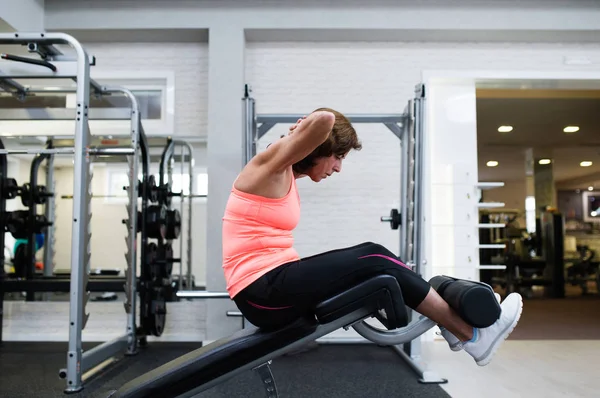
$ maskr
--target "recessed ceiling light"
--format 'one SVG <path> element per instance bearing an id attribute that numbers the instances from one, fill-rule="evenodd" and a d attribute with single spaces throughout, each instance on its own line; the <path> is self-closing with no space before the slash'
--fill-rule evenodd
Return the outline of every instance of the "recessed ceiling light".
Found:
<path id="1" fill-rule="evenodd" d="M 513 127 L 511 126 L 501 126 L 498 128 L 498 132 L 506 133 L 507 132 L 511 132 L 513 129 Z"/>
<path id="2" fill-rule="evenodd" d="M 538 163 L 541 165 L 551 164 L 551 160 L 549 159 L 540 159 Z"/>
<path id="3" fill-rule="evenodd" d="M 489 167 L 494 167 L 498 166 L 498 162 L 496 161 L 489 161 L 485 164 Z"/>
<path id="4" fill-rule="evenodd" d="M 583 167 L 589 167 L 593 164 L 592 161 L 582 161 L 581 163 L 580 161 L 580 166 Z"/>
<path id="5" fill-rule="evenodd" d="M 588 191 L 593 191 L 594 189 L 594 187 L 593 186 L 589 186 L 588 189 Z"/>
<path id="6" fill-rule="evenodd" d="M 568 126 L 563 129 L 563 131 L 566 133 L 573 133 L 579 131 L 580 128 L 577 126 Z"/>

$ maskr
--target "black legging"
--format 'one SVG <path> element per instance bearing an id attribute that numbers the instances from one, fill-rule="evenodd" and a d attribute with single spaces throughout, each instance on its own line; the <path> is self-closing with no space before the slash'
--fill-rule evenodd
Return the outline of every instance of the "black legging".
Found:
<path id="1" fill-rule="evenodd" d="M 234 301 L 247 320 L 256 326 L 268 329 L 281 327 L 303 316 L 310 315 L 316 306 L 325 299 L 345 290 L 371 277 L 382 274 L 389 274 L 396 278 L 401 288 L 405 304 L 414 309 L 423 301 L 431 286 L 402 262 L 391 252 L 381 245 L 370 242 L 362 244 L 319 254 L 280 266 L 264 275 L 235 296 Z"/>

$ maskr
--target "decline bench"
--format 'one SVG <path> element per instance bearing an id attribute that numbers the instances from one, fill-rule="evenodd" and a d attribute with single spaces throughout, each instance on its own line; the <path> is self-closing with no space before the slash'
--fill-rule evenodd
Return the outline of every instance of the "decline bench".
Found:
<path id="1" fill-rule="evenodd" d="M 404 303 L 399 285 L 393 276 L 381 275 L 367 280 L 323 302 L 317 307 L 313 318 L 301 319 L 283 328 L 273 331 L 266 331 L 253 327 L 241 330 L 232 335 L 213 342 L 167 363 L 131 381 L 109 394 L 108 398 L 175 398 L 192 397 L 248 370 L 256 370 L 262 379 L 267 398 L 279 397 L 269 365 L 274 359 L 341 328 L 353 327 L 361 336 L 380 345 L 396 345 L 410 342 L 437 324 L 423 316 L 409 324 L 407 308 Z M 485 284 L 442 276 L 431 278 L 430 283 L 447 302 L 469 323 L 477 327 L 488 327 L 500 317 L 500 307 L 495 298 L 491 287 Z M 363 321 L 374 316 L 385 326 L 385 330 L 379 329 Z"/>

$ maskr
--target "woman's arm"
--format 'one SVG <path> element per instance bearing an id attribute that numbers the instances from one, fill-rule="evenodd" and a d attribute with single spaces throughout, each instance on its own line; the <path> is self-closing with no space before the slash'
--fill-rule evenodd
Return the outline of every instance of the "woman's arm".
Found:
<path id="1" fill-rule="evenodd" d="M 276 173 L 284 171 L 292 165 L 303 159 L 307 156 L 322 143 L 326 140 L 332 129 L 335 121 L 335 114 L 325 111 L 319 111 L 311 114 L 293 129 L 290 134 L 281 139 L 269 146 L 266 150 L 255 156 L 254 161 L 262 167 L 268 169 L 270 173 Z"/>

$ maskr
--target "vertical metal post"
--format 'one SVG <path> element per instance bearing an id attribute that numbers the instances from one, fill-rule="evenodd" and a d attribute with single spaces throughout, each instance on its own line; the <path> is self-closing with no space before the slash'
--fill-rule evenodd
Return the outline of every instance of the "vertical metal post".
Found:
<path id="1" fill-rule="evenodd" d="M 8 167 L 7 162 L 7 158 L 5 154 L 0 154 L 0 231 L 5 231 L 6 225 L 4 216 L 6 213 L 6 195 L 4 182 L 7 177 L 7 171 Z M 0 270 L 0 345 L 2 345 L 3 337 L 3 309 L 4 297 L 3 284 L 5 276 L 4 263 L 4 259 L 5 233 L 0 233 L 0 246 L 1 250 L 0 255 L 0 263 L 2 264 Z M 0 149 L 5 149 L 3 142 L 0 138 Z"/>
<path id="2" fill-rule="evenodd" d="M 192 285 L 192 207 L 193 201 L 192 195 L 194 195 L 194 164 L 193 147 L 189 142 L 180 140 L 175 140 L 174 143 L 182 146 L 182 151 L 185 146 L 188 152 L 188 172 L 190 177 L 189 180 L 189 193 L 188 198 L 187 231 L 186 266 L 186 277 L 187 289 L 190 290 Z M 182 164 L 182 176 L 183 174 L 183 162 Z M 181 215 L 183 215 L 183 206 Z"/>
<path id="3" fill-rule="evenodd" d="M 401 178 L 400 187 L 401 191 L 399 209 L 401 219 L 400 232 L 400 257 L 403 261 L 407 262 L 411 261 L 408 249 L 409 242 L 411 238 L 408 233 L 408 212 L 410 200 L 408 196 L 409 181 L 411 180 L 409 166 L 413 163 L 409 157 L 409 147 L 411 144 L 411 130 L 413 125 L 411 108 L 412 100 L 409 103 L 405 112 L 406 117 L 402 127 L 401 144 Z"/>
<path id="4" fill-rule="evenodd" d="M 180 158 L 180 166 L 181 164 L 180 173 L 180 177 L 182 185 L 181 189 L 180 206 L 180 213 L 183 217 L 184 211 L 184 202 L 185 200 L 183 186 L 184 164 L 184 149 L 181 145 Z M 183 290 L 183 240 L 180 236 L 179 243 L 179 248 L 180 246 L 179 255 L 180 259 L 179 264 L 179 290 Z M 191 190 L 188 194 L 191 200 L 192 191 Z M 192 180 L 192 175 L 189 173 L 189 179 Z M 182 222 L 185 218 L 182 217 Z M 189 285 L 187 289 L 190 289 Z"/>
<path id="5" fill-rule="evenodd" d="M 244 104 L 244 108 L 243 110 L 245 123 L 244 124 L 244 137 L 243 141 L 244 145 L 243 152 L 243 165 L 246 165 L 256 154 L 257 120 L 255 106 L 255 101 L 249 94 L 251 90 L 249 86 L 245 84 L 245 95 L 243 99 Z"/>
<path id="6" fill-rule="evenodd" d="M 140 145 L 140 136 L 142 133 L 141 122 L 141 118 L 138 101 L 134 94 L 129 90 L 123 88 L 119 88 L 114 91 L 120 91 L 126 95 L 131 103 L 131 123 L 130 127 L 131 139 L 131 147 L 137 152 L 129 158 L 129 185 L 128 190 L 129 202 L 127 208 L 129 213 L 127 226 L 128 230 L 127 243 L 128 250 L 126 254 L 128 267 L 126 271 L 126 284 L 125 288 L 126 296 L 126 301 L 124 305 L 127 317 L 126 333 L 128 337 L 127 354 L 132 355 L 137 353 L 137 340 L 136 331 L 137 327 L 136 323 L 137 319 L 136 313 L 137 283 L 137 230 L 139 186 L 138 182 L 139 164 L 139 156 L 138 152 Z"/>
<path id="7" fill-rule="evenodd" d="M 72 38 L 66 39 L 77 53 L 76 106 L 74 145 L 74 171 L 71 258 L 70 301 L 69 326 L 69 337 L 67 359 L 67 393 L 77 392 L 83 389 L 81 368 L 82 350 L 82 331 L 86 324 L 89 316 L 85 311 L 89 295 L 87 291 L 87 284 L 89 275 L 91 251 L 90 246 L 91 232 L 90 228 L 91 214 L 90 210 L 91 192 L 91 166 L 88 149 L 90 140 L 88 120 L 90 85 L 90 66 L 88 56 L 79 42 Z"/>
<path id="8" fill-rule="evenodd" d="M 30 170 L 29 200 L 28 213 L 29 211 L 27 247 L 27 269 L 26 275 L 28 280 L 34 279 L 35 273 L 35 269 L 37 245 L 36 221 L 37 217 L 37 205 L 35 199 L 36 194 L 38 190 L 38 179 L 39 169 L 42 163 L 43 162 L 50 157 L 50 154 L 38 154 L 33 159 Z M 26 301 L 35 301 L 35 291 L 29 287 L 28 287 L 26 295 Z M 49 150 L 52 148 L 52 144 L 50 141 L 47 146 Z"/>
<path id="9" fill-rule="evenodd" d="M 53 223 L 46 228 L 46 237 L 44 249 L 44 266 L 43 271 L 44 277 L 49 277 L 53 275 L 55 249 L 54 251 L 55 241 L 55 223 Z M 46 178 L 46 186 L 48 191 L 55 193 L 54 168 L 54 155 L 51 153 L 47 159 Z M 55 195 L 46 198 L 45 211 L 45 216 L 48 221 L 52 221 L 55 219 L 55 205 L 56 207 Z"/>
<path id="10" fill-rule="evenodd" d="M 424 246 L 422 222 L 423 176 L 422 170 L 423 166 L 423 153 L 422 102 L 424 99 L 419 85 L 417 86 L 415 98 L 412 109 L 412 121 L 413 125 L 411 137 L 413 143 L 412 147 L 413 173 L 412 177 L 414 184 L 412 191 L 412 222 L 413 230 L 411 234 L 413 243 L 411 250 L 415 267 L 414 271 L 422 278 L 423 272 L 423 252 Z M 409 344 L 409 352 L 406 353 L 414 359 L 421 357 L 421 343 L 420 338 L 412 340 Z"/>
<path id="11" fill-rule="evenodd" d="M 188 164 L 190 177 L 189 182 L 188 210 L 188 222 L 187 226 L 188 230 L 187 237 L 187 254 L 186 258 L 187 266 L 187 290 L 192 289 L 192 225 L 193 219 L 192 214 L 194 189 L 194 175 L 193 171 L 194 165 L 193 149 L 190 143 L 186 142 L 187 147 L 189 152 L 189 160 Z"/>

